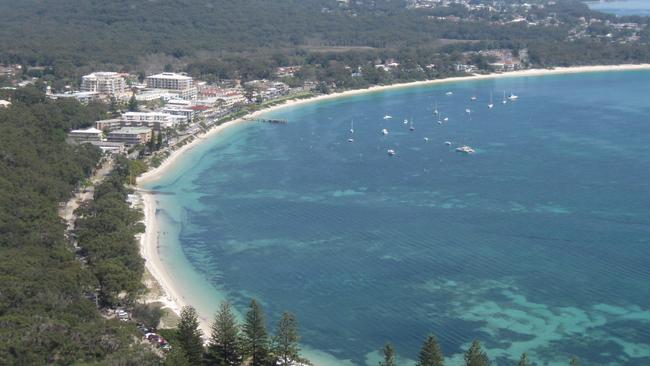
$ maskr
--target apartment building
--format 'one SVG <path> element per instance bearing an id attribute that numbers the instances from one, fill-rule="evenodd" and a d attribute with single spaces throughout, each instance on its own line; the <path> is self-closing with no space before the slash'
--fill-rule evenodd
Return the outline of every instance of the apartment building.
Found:
<path id="1" fill-rule="evenodd" d="M 82 77 L 81 90 L 85 92 L 94 92 L 111 97 L 121 97 L 125 95 L 128 89 L 127 88 L 125 79 L 123 75 L 115 72 L 96 72 Z"/>

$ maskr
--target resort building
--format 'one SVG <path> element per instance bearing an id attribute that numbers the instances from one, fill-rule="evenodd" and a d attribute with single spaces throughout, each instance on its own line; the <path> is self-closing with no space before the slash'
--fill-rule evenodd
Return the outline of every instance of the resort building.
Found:
<path id="1" fill-rule="evenodd" d="M 73 130 L 68 133 L 68 142 L 71 143 L 78 144 L 90 142 L 98 142 L 102 140 L 102 136 L 103 134 L 102 130 L 94 128 L 90 128 L 86 129 L 81 129 Z"/>
<path id="2" fill-rule="evenodd" d="M 95 128 L 96 128 L 103 131 L 111 131 L 116 129 L 122 127 L 122 123 L 123 121 L 124 120 L 115 118 L 116 119 L 109 119 L 97 121 L 95 123 Z"/>
<path id="3" fill-rule="evenodd" d="M 126 151 L 124 143 L 104 141 L 92 141 L 91 144 L 99 148 L 103 153 L 108 154 L 120 154 Z"/>
<path id="4" fill-rule="evenodd" d="M 162 73 L 149 76 L 146 79 L 147 88 L 152 89 L 158 89 L 173 90 L 175 94 L 182 99 L 195 99 L 198 93 L 197 89 L 192 78 L 186 75 L 174 73 Z"/>
<path id="5" fill-rule="evenodd" d="M 127 91 L 126 81 L 123 75 L 115 72 L 96 72 L 82 77 L 81 91 L 88 92 L 95 92 L 105 96 L 114 97 L 123 97 Z"/>
<path id="6" fill-rule="evenodd" d="M 195 116 L 195 112 L 192 108 L 192 102 L 185 100 L 181 100 L 175 99 L 177 100 L 170 100 L 162 111 L 164 113 L 170 114 L 176 116 L 184 117 L 186 121 L 192 122 Z"/>
<path id="7" fill-rule="evenodd" d="M 161 130 L 161 129 L 174 127 L 180 123 L 187 122 L 187 117 L 181 115 L 177 115 L 161 112 L 128 112 L 122 114 L 122 121 L 121 126 L 136 126 L 149 127 L 153 128 L 157 131 Z"/>
<path id="8" fill-rule="evenodd" d="M 99 93 L 95 92 L 76 92 L 72 93 L 47 94 L 48 98 L 55 100 L 61 98 L 73 98 L 83 104 L 87 104 L 91 102 L 91 101 L 95 101 L 100 99 Z"/>
<path id="9" fill-rule="evenodd" d="M 153 132 L 151 128 L 147 127 L 123 127 L 108 134 L 108 141 L 111 142 L 123 143 L 127 146 L 134 146 L 140 144 L 146 144 L 151 140 L 153 136 Z"/>
<path id="10" fill-rule="evenodd" d="M 150 90 L 145 90 L 138 93 L 135 97 L 138 102 L 149 102 L 158 100 L 163 101 L 167 101 L 178 97 L 178 94 L 168 91 L 170 90 L 158 89 L 154 89 Z"/>

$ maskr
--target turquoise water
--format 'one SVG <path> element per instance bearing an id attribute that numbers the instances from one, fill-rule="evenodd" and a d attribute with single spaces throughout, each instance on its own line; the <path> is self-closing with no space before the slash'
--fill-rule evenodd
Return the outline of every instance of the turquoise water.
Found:
<path id="1" fill-rule="evenodd" d="M 483 80 L 387 91 L 321 102 L 277 111 L 268 116 L 289 119 L 289 125 L 250 123 L 228 129 L 223 135 L 198 146 L 170 174 L 149 187 L 160 192 L 158 216 L 164 228 L 160 247 L 174 273 L 188 284 L 183 290 L 204 314 L 210 315 L 223 295 L 243 311 L 252 296 L 262 302 L 273 323 L 284 309 L 297 313 L 307 354 L 317 357 L 314 348 L 335 358 L 320 363 L 376 364 L 377 351 L 387 340 L 395 344 L 404 365 L 414 359 L 427 333 L 436 333 L 453 366 L 474 337 L 482 340 L 494 360 L 506 365 L 526 350 L 540 365 L 566 365 L 571 354 L 579 356 L 588 365 L 650 365 L 650 145 L 650 72 L 636 71 Z M 450 122 L 440 126 L 432 116 L 434 98 Z M 477 148 L 476 154 L 466 156 L 453 151 L 461 143 Z M 520 100 L 504 105 L 500 103 L 503 91 L 518 93 Z M 490 91 L 494 91 L 495 107 L 490 111 L 486 106 Z M 354 119 L 354 143 L 348 143 L 350 120 Z M 414 118 L 415 132 L 402 123 L 403 118 Z M 393 158 L 385 154 L 389 147 L 397 151 Z M 389 130 L 387 137 L 380 134 L 382 127 Z"/>
<path id="2" fill-rule="evenodd" d="M 591 1 L 587 2 L 587 4 L 591 9 L 603 12 L 610 13 L 621 16 L 631 16 L 635 15 L 640 16 L 650 16 L 650 0 L 618 0 L 614 1 L 601 2 Z"/>

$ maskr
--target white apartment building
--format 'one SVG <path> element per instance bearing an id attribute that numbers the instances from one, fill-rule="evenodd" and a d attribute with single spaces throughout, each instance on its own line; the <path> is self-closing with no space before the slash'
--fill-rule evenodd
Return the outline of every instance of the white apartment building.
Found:
<path id="1" fill-rule="evenodd" d="M 73 130 L 68 133 L 68 142 L 75 143 L 98 142 L 102 140 L 102 131 L 98 129 L 94 128 L 89 128 L 87 129 L 81 129 Z"/>
<path id="2" fill-rule="evenodd" d="M 196 98 L 198 91 L 194 84 L 192 77 L 185 75 L 174 73 L 162 73 L 149 76 L 146 79 L 147 88 L 152 89 L 160 89 L 173 90 L 180 98 L 189 100 Z"/>
<path id="3" fill-rule="evenodd" d="M 187 117 L 180 115 L 173 115 L 168 113 L 154 112 L 127 112 L 122 114 L 122 126 L 142 126 L 151 127 L 158 131 L 159 129 L 173 127 L 180 123 L 187 122 Z"/>
<path id="4" fill-rule="evenodd" d="M 148 76 L 146 79 L 147 88 L 156 89 L 161 89 L 182 90 L 194 87 L 194 83 L 192 78 L 188 76 L 180 74 L 174 73 L 161 73 L 154 75 Z"/>
<path id="5" fill-rule="evenodd" d="M 127 90 L 126 82 L 124 78 L 121 74 L 114 72 L 96 72 L 82 77 L 81 90 L 85 92 L 95 92 L 103 95 L 119 97 L 124 95 Z"/>

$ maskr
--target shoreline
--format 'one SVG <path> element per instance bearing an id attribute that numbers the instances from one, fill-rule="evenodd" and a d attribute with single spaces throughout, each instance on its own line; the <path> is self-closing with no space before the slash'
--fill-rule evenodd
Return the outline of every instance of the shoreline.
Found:
<path id="1" fill-rule="evenodd" d="M 144 189 L 141 185 L 154 181 L 163 176 L 171 168 L 178 164 L 187 153 L 201 143 L 207 141 L 229 127 L 245 122 L 244 118 L 254 118 L 263 114 L 286 108 L 293 107 L 315 102 L 395 89 L 468 81 L 514 77 L 540 76 L 597 72 L 606 72 L 644 70 L 650 70 L 650 64 L 635 64 L 629 65 L 594 66 L 565 67 L 550 69 L 532 69 L 496 74 L 496 73 L 410 82 L 346 91 L 303 99 L 289 100 L 284 103 L 256 111 L 245 116 L 219 125 L 202 134 L 197 134 L 197 138 L 176 150 L 172 151 L 170 156 L 165 159 L 160 166 L 145 173 L 137 179 L 137 193 L 141 198 L 144 211 L 146 230 L 140 239 L 140 252 L 144 259 L 146 267 L 160 286 L 163 292 L 161 298 L 157 300 L 163 303 L 166 308 L 179 315 L 182 306 L 191 305 L 192 301 L 181 296 L 178 289 L 183 287 L 166 268 L 158 250 L 158 240 L 160 233 L 156 217 L 157 205 L 155 194 Z M 200 327 L 206 337 L 209 336 L 211 314 L 199 314 Z M 329 362 L 322 360 L 324 365 Z"/>

